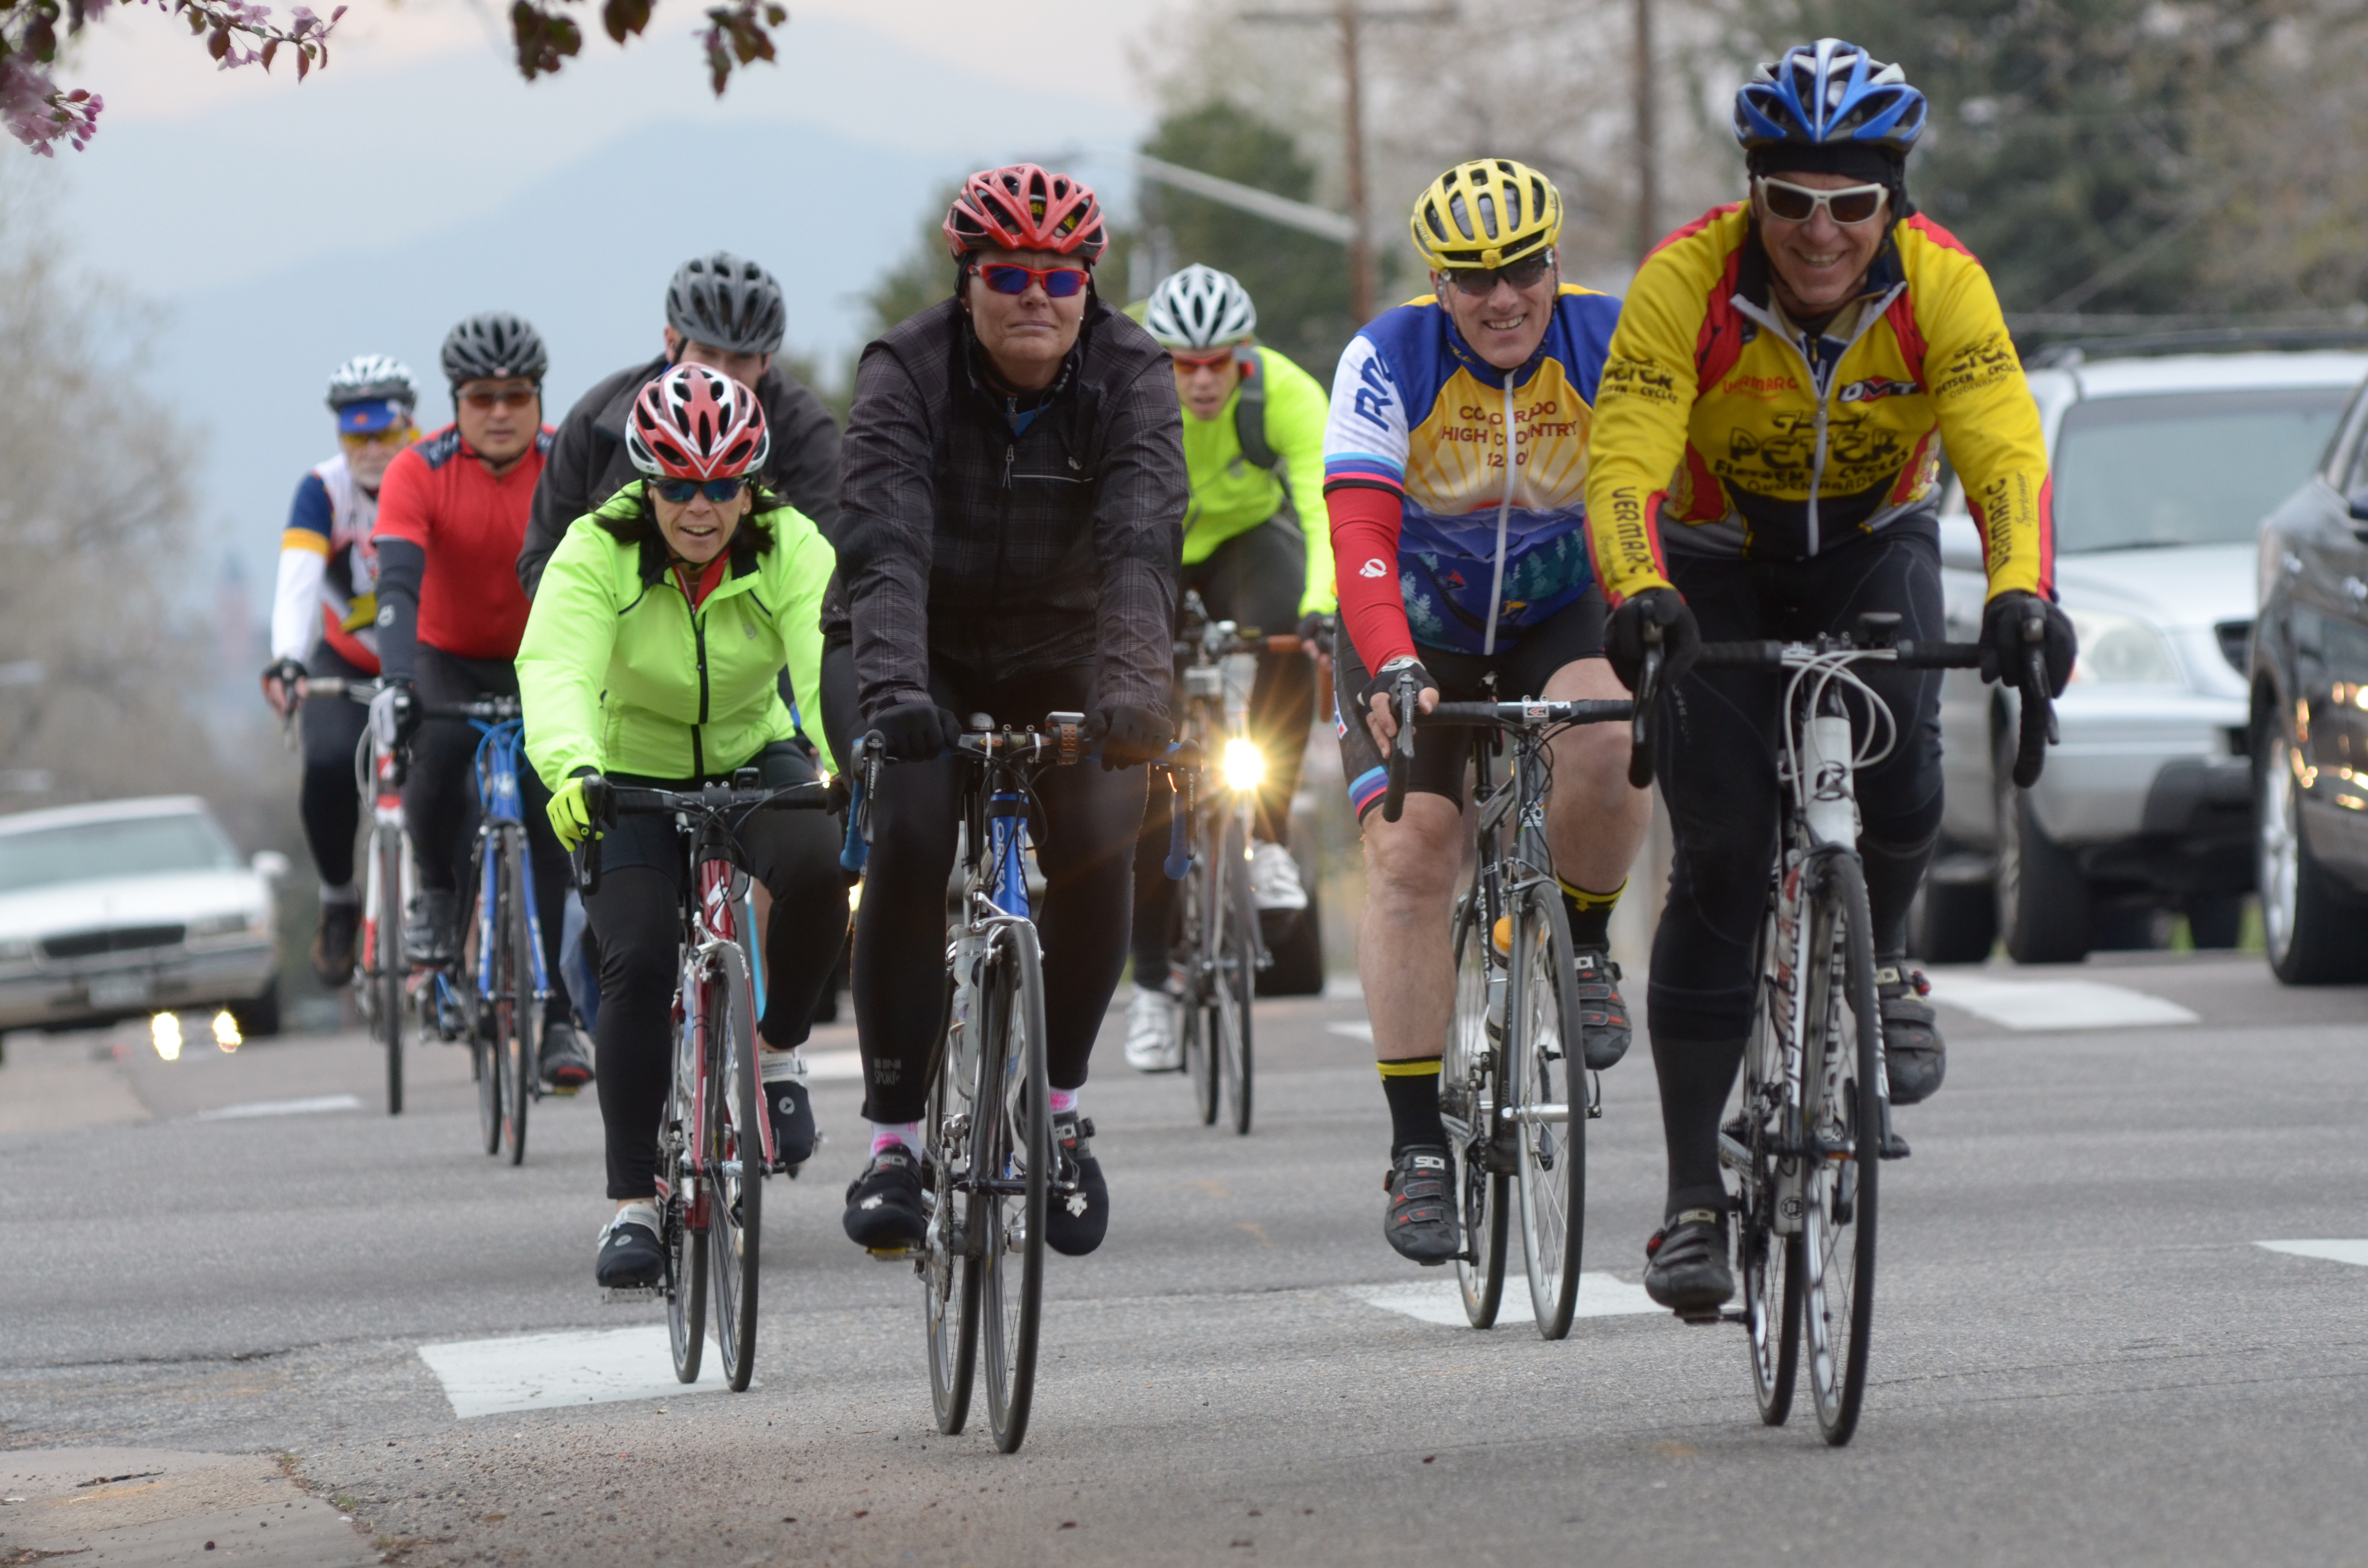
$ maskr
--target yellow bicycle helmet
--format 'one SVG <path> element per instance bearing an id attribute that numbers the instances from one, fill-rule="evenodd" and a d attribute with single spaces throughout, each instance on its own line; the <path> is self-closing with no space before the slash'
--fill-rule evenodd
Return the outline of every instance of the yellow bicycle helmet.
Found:
<path id="1" fill-rule="evenodd" d="M 1562 199 L 1552 180 L 1516 160 L 1495 158 L 1470 161 L 1447 170 L 1417 199 L 1410 222 L 1415 247 L 1432 269 L 1440 271 L 1462 267 L 1500 267 L 1554 245 L 1562 222 Z"/>

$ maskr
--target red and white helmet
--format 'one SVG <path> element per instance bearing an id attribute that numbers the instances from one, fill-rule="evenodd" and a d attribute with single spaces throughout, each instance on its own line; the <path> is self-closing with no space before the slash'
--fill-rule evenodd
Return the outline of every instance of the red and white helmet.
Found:
<path id="1" fill-rule="evenodd" d="M 1098 200 L 1090 188 L 1069 175 L 1051 173 L 1030 163 L 973 173 L 954 199 L 942 231 L 955 260 L 983 248 L 1049 252 L 1075 257 L 1090 267 L 1105 250 L 1109 239 Z"/>
<path id="2" fill-rule="evenodd" d="M 683 362 L 646 385 L 636 398 L 626 423 L 625 443 L 630 459 L 637 470 L 649 477 L 703 480 L 734 477 L 761 468 L 769 451 L 769 433 L 762 405 L 751 389 L 705 366 Z"/>

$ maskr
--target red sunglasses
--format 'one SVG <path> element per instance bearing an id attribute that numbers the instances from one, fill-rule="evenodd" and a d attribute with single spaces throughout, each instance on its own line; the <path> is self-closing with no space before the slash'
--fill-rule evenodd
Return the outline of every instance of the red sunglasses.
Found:
<path id="1" fill-rule="evenodd" d="M 1220 369 L 1231 363 L 1235 358 L 1235 350 L 1229 347 L 1201 354 L 1192 354 L 1178 350 L 1171 350 L 1171 358 L 1177 368 L 1190 371 Z"/>
<path id="2" fill-rule="evenodd" d="M 1031 283 L 1041 286 L 1049 298 L 1064 299 L 1075 296 L 1086 290 L 1089 276 L 1086 269 L 1074 267 L 1034 268 L 1016 264 L 994 263 L 981 265 L 976 270 L 991 290 L 1012 297 L 1024 294 Z"/>

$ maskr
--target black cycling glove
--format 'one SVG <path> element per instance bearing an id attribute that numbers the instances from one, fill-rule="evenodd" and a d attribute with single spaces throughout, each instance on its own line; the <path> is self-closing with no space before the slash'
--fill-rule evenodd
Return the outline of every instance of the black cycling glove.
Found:
<path id="1" fill-rule="evenodd" d="M 1174 734 L 1168 720 L 1147 709 L 1125 704 L 1105 704 L 1098 708 L 1086 726 L 1088 738 L 1100 743 L 1101 767 L 1106 770 L 1157 760 L 1165 756 Z"/>
<path id="2" fill-rule="evenodd" d="M 2022 672 L 2026 647 L 2024 622 L 2035 610 L 2045 623 L 2042 647 L 2050 697 L 2060 697 L 2070 677 L 2078 649 L 2077 634 L 2068 618 L 2058 607 L 2026 591 L 2009 589 L 1990 599 L 1985 608 L 1980 640 L 1983 650 L 1981 671 L 1984 681 L 2017 683 Z"/>
<path id="3" fill-rule="evenodd" d="M 1612 612 L 1606 629 L 1606 654 L 1618 679 L 1634 693 L 1646 653 L 1645 631 L 1649 625 L 1661 628 L 1662 690 L 1684 676 L 1693 662 L 1702 642 L 1694 614 L 1673 587 L 1650 587 L 1628 597 Z"/>
<path id="4" fill-rule="evenodd" d="M 1332 649 L 1333 615 L 1329 612 L 1315 611 L 1303 616 L 1298 623 L 1297 633 L 1303 644 L 1303 652 L 1310 655 L 1330 656 Z"/>
<path id="5" fill-rule="evenodd" d="M 894 760 L 911 762 L 932 760 L 958 745 L 963 733 L 958 716 L 931 701 L 924 700 L 895 705 L 882 712 L 871 727 L 883 737 L 885 756 Z"/>

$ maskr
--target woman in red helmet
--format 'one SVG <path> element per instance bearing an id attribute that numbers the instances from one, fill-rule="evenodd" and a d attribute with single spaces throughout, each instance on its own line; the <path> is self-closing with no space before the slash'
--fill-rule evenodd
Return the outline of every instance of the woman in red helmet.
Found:
<path id="1" fill-rule="evenodd" d="M 1040 784 L 1045 828 L 1036 849 L 1048 887 L 1041 910 L 1053 1135 L 1084 1200 L 1053 1206 L 1045 1239 L 1070 1256 L 1093 1251 L 1108 1225 L 1108 1194 L 1076 1105 L 1092 1043 L 1124 964 L 1130 923 L 1133 844 L 1145 800 L 1141 763 L 1169 742 L 1170 639 L 1188 483 L 1174 378 L 1164 348 L 1096 295 L 1091 275 L 1107 238 L 1094 193 L 1072 177 L 1025 164 L 973 174 L 953 202 L 943 229 L 954 264 L 954 293 L 866 347 L 842 449 L 841 574 L 832 620 L 849 634 L 863 721 L 905 764 L 883 771 L 854 951 L 854 993 L 872 1134 L 871 1164 L 850 1189 L 844 1225 L 854 1241 L 881 1250 L 917 1243 L 924 1224 L 917 1142 L 942 992 L 944 893 L 956 847 L 958 770 L 939 756 L 974 712 L 1011 725 L 1040 723 L 1051 710 L 1084 711 L 1100 742 L 1104 767 L 1053 770 Z"/>
<path id="2" fill-rule="evenodd" d="M 831 763 L 825 741 L 804 734 L 779 694 L 777 676 L 786 666 L 801 713 L 819 713 L 820 607 L 835 558 L 810 519 L 757 484 L 770 444 L 762 405 L 746 385 L 689 362 L 647 385 L 629 415 L 624 445 L 643 478 L 573 524 L 548 562 L 518 657 L 529 756 L 541 777 L 560 781 L 549 811 L 561 840 L 573 850 L 594 827 L 601 780 L 686 790 L 753 766 L 774 789 L 814 778 Z M 657 1131 L 666 1093 L 682 860 L 671 821 L 632 814 L 603 828 L 601 886 L 585 903 L 598 954 L 598 1078 L 607 1141 L 608 1193 L 617 1211 L 603 1233 L 596 1277 L 603 1287 L 654 1285 L 663 1269 L 655 1188 Z M 844 938 L 847 897 L 837 860 L 839 831 L 822 812 L 758 812 L 740 831 L 750 865 L 774 901 L 765 940 L 766 1013 L 759 1022 L 761 1073 L 780 1153 L 792 1172 L 813 1152 L 814 1121 L 794 1053 Z"/>

